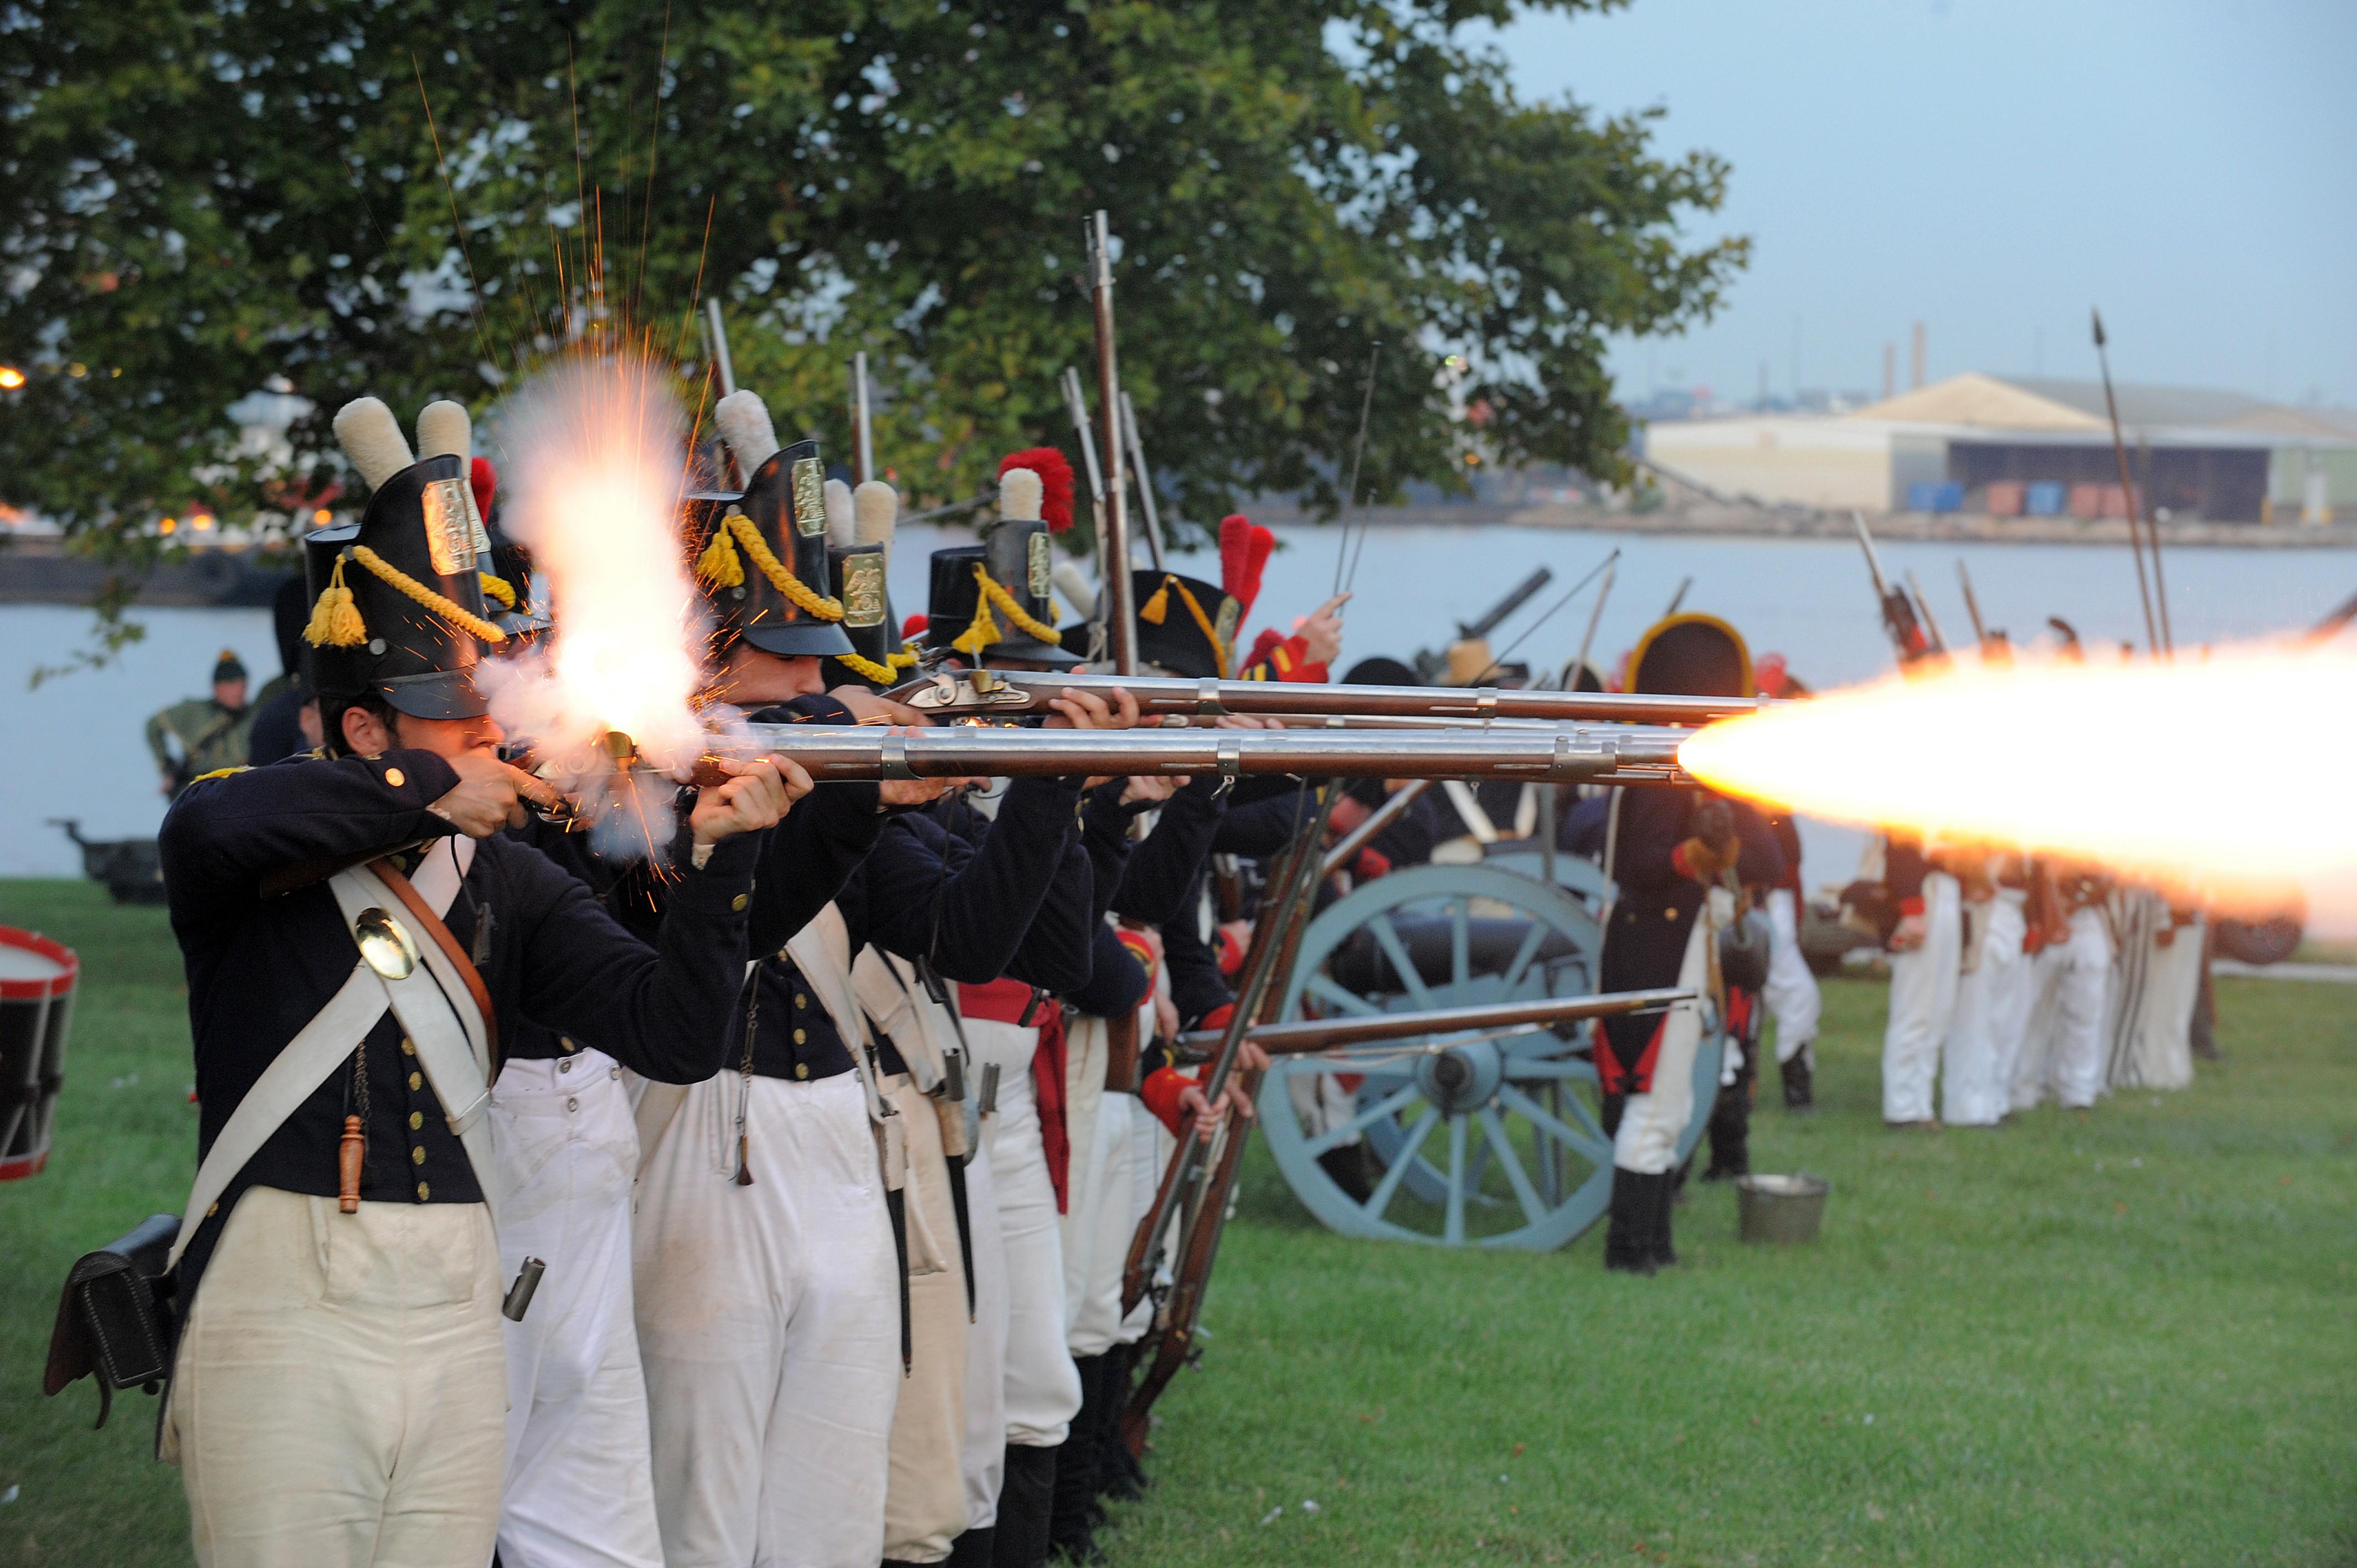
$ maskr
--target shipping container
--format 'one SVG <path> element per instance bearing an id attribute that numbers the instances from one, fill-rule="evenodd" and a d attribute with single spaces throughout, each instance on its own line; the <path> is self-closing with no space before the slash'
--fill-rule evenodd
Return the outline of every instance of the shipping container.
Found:
<path id="1" fill-rule="evenodd" d="M 1985 507 L 1986 514 L 1995 517 L 2018 517 L 2023 514 L 2026 486 L 2020 481 L 1993 481 L 1986 486 Z"/>
<path id="2" fill-rule="evenodd" d="M 2049 517 L 2060 515 L 2063 511 L 2067 495 L 2066 486 L 2059 482 L 2033 482 L 2027 485 L 2024 499 L 2024 510 L 2027 515 L 2037 517 Z"/>
<path id="3" fill-rule="evenodd" d="M 1953 481 L 1919 482 L 1909 485 L 1909 510 L 1916 512 L 1950 513 L 1960 511 L 1963 503 L 1964 488 L 1960 482 Z"/>

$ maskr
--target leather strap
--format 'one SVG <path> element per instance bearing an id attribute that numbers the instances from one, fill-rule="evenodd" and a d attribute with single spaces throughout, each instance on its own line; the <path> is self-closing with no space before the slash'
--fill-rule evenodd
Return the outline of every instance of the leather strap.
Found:
<path id="1" fill-rule="evenodd" d="M 488 989 L 478 969 L 452 935 L 444 920 L 425 903 L 409 879 L 388 857 L 371 862 L 369 867 L 431 937 L 483 1019 L 487 1061 L 486 1079 L 496 1079 L 500 1063 L 496 1015 Z"/>

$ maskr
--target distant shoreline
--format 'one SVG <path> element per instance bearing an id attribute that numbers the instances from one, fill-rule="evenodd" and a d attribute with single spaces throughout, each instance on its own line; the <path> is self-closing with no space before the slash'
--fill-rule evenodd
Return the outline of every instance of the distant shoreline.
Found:
<path id="1" fill-rule="evenodd" d="M 1552 503 L 1502 505 L 1469 503 L 1372 508 L 1351 515 L 1352 526 L 1456 529 L 1503 526 L 1670 536 L 1854 540 L 1848 515 L 1700 503 L 1635 512 Z M 2126 519 L 1997 518 L 1982 515 L 1898 512 L 1867 515 L 1867 525 L 1878 540 L 2032 544 L 2126 545 L 2129 536 Z M 2157 524 L 2160 542 L 2168 548 L 2357 549 L 2357 525 L 2272 525 L 2165 521 Z M 1252 511 L 1254 521 L 1274 526 L 1316 526 L 1320 519 L 1295 509 L 1261 508 Z"/>

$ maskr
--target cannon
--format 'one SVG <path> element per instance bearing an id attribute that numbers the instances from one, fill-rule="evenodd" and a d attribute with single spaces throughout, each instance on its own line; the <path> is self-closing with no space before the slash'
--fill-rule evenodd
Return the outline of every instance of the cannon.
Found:
<path id="1" fill-rule="evenodd" d="M 1552 1250 L 1570 1243 L 1605 1213 L 1610 1187 L 1611 1140 L 1604 1133 L 1586 1025 L 1432 1036 L 1318 1054 L 1277 1056 L 1259 1091 L 1259 1123 L 1280 1172 L 1305 1207 L 1331 1230 L 1354 1237 L 1457 1246 Z M 1609 884 L 1593 864 L 1566 854 L 1545 858 L 1533 843 L 1499 842 L 1478 865 L 1427 865 L 1394 872 L 1355 888 L 1308 921 L 1278 1015 L 1282 1019 L 1412 1012 L 1596 993 Z M 1712 1017 L 1695 1067 L 1695 1112 L 1678 1144 L 1683 1160 L 1706 1127 L 1724 1058 L 1724 1035 Z M 1368 1197 L 1354 1197 L 1324 1156 L 1353 1146 L 1361 1151 Z"/>

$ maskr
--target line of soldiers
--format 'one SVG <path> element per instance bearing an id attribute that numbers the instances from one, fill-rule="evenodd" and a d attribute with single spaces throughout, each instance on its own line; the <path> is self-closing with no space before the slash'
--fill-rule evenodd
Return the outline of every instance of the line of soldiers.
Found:
<path id="1" fill-rule="evenodd" d="M 198 777 L 176 800 L 160 835 L 173 926 L 185 955 L 200 1105 L 199 1172 L 175 1254 L 179 1336 L 158 1451 L 181 1465 L 199 1563 L 617 1564 L 1031 1564 L 1090 1557 L 1102 1500 L 1144 1485 L 1118 1422 L 1152 1305 L 1121 1312 L 1120 1264 L 1171 1147 L 1239 1109 L 1134 1043 L 1224 1022 L 1233 1004 L 1200 909 L 1214 847 L 1265 854 L 1299 785 L 1243 800 L 1209 779 L 1023 779 L 981 794 L 966 779 L 813 785 L 791 761 L 726 765 L 726 782 L 682 796 L 672 838 L 645 861 L 609 860 L 564 826 L 549 786 L 502 759 L 489 665 L 564 628 L 536 612 L 514 556 L 493 572 L 497 499 L 454 404 L 420 417 L 421 457 L 381 403 L 362 399 L 337 424 L 372 494 L 361 520 L 307 537 L 307 663 L 325 741 L 315 755 Z M 699 701 L 776 724 L 919 723 L 880 693 L 910 664 L 884 586 L 897 497 L 826 479 L 815 442 L 781 446 L 758 397 L 737 392 L 715 420 L 739 485 L 705 485 L 682 509 L 680 542 L 712 625 Z M 1071 468 L 1044 449 L 1007 457 L 986 539 L 934 554 L 922 639 L 952 662 L 1071 669 L 1087 628 L 1054 625 L 1050 534 L 1070 522 Z M 1238 517 L 1222 526 L 1223 582 L 1137 572 L 1141 657 L 1172 674 L 1323 681 L 1337 641 L 1331 615 L 1238 652 L 1271 538 Z M 1049 724 L 1125 728 L 1135 703 L 1074 693 Z"/>
<path id="2" fill-rule="evenodd" d="M 1879 843 L 1889 910 L 1891 989 L 1883 1054 L 1883 1114 L 1892 1128 L 1995 1124 L 2047 1101 L 2085 1111 L 2112 1088 L 2179 1088 L 2192 1081 L 2196 1026 L 2204 989 L 2206 919 L 2199 908 L 2115 879 L 2091 867 L 1896 834 Z"/>

